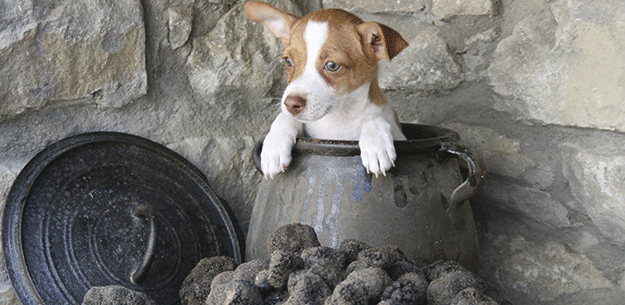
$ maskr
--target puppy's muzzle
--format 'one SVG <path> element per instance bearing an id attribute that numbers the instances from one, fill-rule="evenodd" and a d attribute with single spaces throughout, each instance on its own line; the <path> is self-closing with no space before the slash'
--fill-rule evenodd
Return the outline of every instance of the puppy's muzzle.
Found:
<path id="1" fill-rule="evenodd" d="M 298 95 L 290 95 L 285 99 L 284 104 L 287 110 L 293 115 L 297 115 L 303 111 L 306 106 L 306 102 L 307 102 L 306 98 Z"/>

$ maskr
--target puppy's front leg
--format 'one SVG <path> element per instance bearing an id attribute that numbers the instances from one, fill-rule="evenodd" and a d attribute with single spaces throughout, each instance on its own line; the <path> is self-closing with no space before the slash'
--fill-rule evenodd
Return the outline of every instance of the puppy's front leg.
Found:
<path id="1" fill-rule="evenodd" d="M 383 174 L 393 166 L 396 158 L 396 154 L 394 145 L 391 124 L 381 117 L 377 117 L 370 120 L 363 124 L 359 141 L 359 145 L 361 152 L 361 157 L 363 165 L 368 171 L 376 175 Z"/>
<path id="2" fill-rule="evenodd" d="M 291 163 L 291 151 L 297 137 L 303 129 L 303 124 L 293 118 L 288 116 L 281 112 L 276 118 L 272 124 L 269 132 L 263 142 L 263 146 L 261 154 L 261 168 L 264 174 L 265 178 L 271 178 L 283 171 Z"/>

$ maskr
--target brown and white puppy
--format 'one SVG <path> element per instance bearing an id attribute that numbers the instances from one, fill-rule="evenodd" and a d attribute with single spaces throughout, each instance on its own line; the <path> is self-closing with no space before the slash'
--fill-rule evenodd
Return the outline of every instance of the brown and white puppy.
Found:
<path id="1" fill-rule="evenodd" d="M 282 97 L 281 112 L 274 121 L 264 141 L 261 156 L 261 168 L 265 176 L 270 178 L 283 171 L 291 163 L 291 151 L 297 136 L 305 136 L 322 139 L 345 140 L 358 140 L 364 167 L 376 175 L 383 174 L 392 167 L 396 156 L 393 140 L 405 140 L 397 121 L 397 116 L 379 87 L 377 77 L 379 60 L 392 58 L 409 45 L 396 31 L 384 25 L 373 22 L 366 23 L 356 16 L 343 10 L 326 9 L 313 12 L 299 19 L 265 3 L 250 1 L 245 4 L 244 9 L 251 20 L 264 24 L 276 37 L 280 38 L 286 47 L 283 54 L 288 76 L 288 85 Z"/>

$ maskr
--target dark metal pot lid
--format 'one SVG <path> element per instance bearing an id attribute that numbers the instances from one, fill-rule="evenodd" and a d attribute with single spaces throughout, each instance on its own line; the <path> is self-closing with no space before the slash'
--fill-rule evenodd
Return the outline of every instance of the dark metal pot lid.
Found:
<path id="1" fill-rule="evenodd" d="M 184 279 L 201 258 L 227 254 L 240 263 L 241 257 L 237 234 L 226 207 L 209 187 L 203 174 L 189 162 L 174 152 L 158 144 L 139 137 L 120 133 L 103 132 L 77 135 L 57 142 L 43 150 L 28 163 L 17 177 L 8 196 L 2 222 L 2 237 L 5 260 L 15 290 L 22 304 L 80 304 L 88 289 L 94 286 L 119 285 L 146 293 L 159 304 L 180 304 L 179 289 Z"/>

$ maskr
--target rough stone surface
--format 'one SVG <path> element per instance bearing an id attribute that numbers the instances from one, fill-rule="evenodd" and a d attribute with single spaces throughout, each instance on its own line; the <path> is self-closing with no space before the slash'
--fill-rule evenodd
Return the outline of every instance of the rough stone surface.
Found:
<path id="1" fill-rule="evenodd" d="M 346 270 L 346 275 L 348 275 L 356 271 L 367 268 L 367 266 L 364 262 L 360 261 L 357 260 L 349 264 Z"/>
<path id="2" fill-rule="evenodd" d="M 368 12 L 374 13 L 389 12 L 414 12 L 423 10 L 425 7 L 425 0 L 400 0 L 388 2 L 369 0 L 358 0 L 354 1 L 348 0 L 323 0 L 322 2 L 323 8 L 337 8 L 349 10 L 358 9 L 362 9 Z"/>
<path id="3" fill-rule="evenodd" d="M 468 288 L 459 292 L 453 299 L 450 304 L 453 305 L 500 305 L 496 301 L 481 292 L 477 289 L 473 288 Z"/>
<path id="4" fill-rule="evenodd" d="M 375 248 L 368 247 L 360 252 L 357 260 L 346 266 L 348 253 L 352 247 L 361 248 L 366 245 L 355 240 L 351 240 L 343 244 L 345 250 L 323 247 L 314 247 L 306 249 L 300 254 L 279 250 L 273 252 L 270 260 L 255 260 L 242 264 L 233 271 L 225 271 L 213 277 L 212 282 L 203 285 L 210 285 L 210 293 L 205 304 L 241 304 L 242 300 L 266 305 L 281 304 L 335 304 L 339 305 L 364 304 L 426 305 L 429 296 L 432 304 L 447 304 L 463 290 L 474 287 L 477 293 L 469 291 L 458 301 L 467 303 L 473 300 L 488 300 L 482 280 L 476 275 L 468 271 L 457 262 L 449 261 L 439 261 L 419 269 L 403 255 L 397 246 L 391 245 Z"/>
<path id="5" fill-rule="evenodd" d="M 5 202 L 9 193 L 11 186 L 18 175 L 21 169 L 19 166 L 12 164 L 0 164 L 0 202 Z M 0 207 L 0 211 L 4 211 L 4 204 Z"/>
<path id="6" fill-rule="evenodd" d="M 581 147 L 565 145 L 572 148 L 568 151 L 573 154 L 565 156 L 565 173 L 572 186 L 573 194 L 593 221 L 607 238 L 614 242 L 625 245 L 625 229 L 622 225 L 625 221 L 625 189 L 623 185 L 625 181 L 625 154 L 607 154 L 603 152 L 597 152 Z"/>
<path id="7" fill-rule="evenodd" d="M 342 251 L 327 247 L 316 247 L 307 249 L 302 252 L 301 256 L 309 272 L 318 276 L 332 289 L 342 281 L 345 279 L 346 275 L 345 270 L 346 264 L 346 255 Z"/>
<path id="8" fill-rule="evenodd" d="M 425 276 L 422 268 L 421 267 L 427 264 L 424 260 L 420 263 L 406 259 L 402 259 L 397 261 L 385 270 L 393 280 L 395 280 L 401 277 L 406 274 L 410 273 L 414 273 L 419 274 Z"/>
<path id="9" fill-rule="evenodd" d="M 614 290 L 604 289 L 594 289 L 590 290 L 582 290 L 567 296 L 558 299 L 550 304 L 582 305 L 593 304 L 606 304 L 615 305 L 623 303 L 623 294 L 612 291 Z M 507 305 L 506 303 L 501 305 Z"/>
<path id="10" fill-rule="evenodd" d="M 299 8 L 303 15 L 304 15 L 316 10 L 322 9 L 322 0 L 293 0 L 293 1 Z"/>
<path id="11" fill-rule="evenodd" d="M 102 286 L 100 287 L 96 286 L 88 290 L 83 299 L 82 305 L 156 305 L 155 301 L 145 294 L 140 292 L 134 291 L 125 287 L 119 286 Z"/>
<path id="12" fill-rule="evenodd" d="M 379 82 L 383 89 L 408 90 L 423 95 L 437 93 L 444 93 L 456 87 L 463 79 L 462 69 L 455 61 L 449 52 L 447 44 L 441 35 L 439 29 L 426 23 L 421 23 L 418 29 L 417 36 L 407 41 L 410 45 L 390 61 L 380 61 L 381 71 Z"/>
<path id="13" fill-rule="evenodd" d="M 465 272 L 469 271 L 457 262 L 453 261 L 447 261 L 441 260 L 427 266 L 424 271 L 429 283 L 440 278 L 450 273 L 458 272 L 460 271 Z"/>
<path id="14" fill-rule="evenodd" d="M 276 250 L 271 255 L 268 273 L 268 281 L 271 286 L 279 289 L 285 287 L 288 282 L 288 279 L 291 273 L 304 267 L 304 260 L 299 256 L 297 254 L 280 250 Z"/>
<path id="15" fill-rule="evenodd" d="M 381 268 L 366 268 L 352 273 L 340 284 L 336 287 L 326 304 L 331 305 L 354 304 L 365 304 L 379 299 L 386 286 L 387 286 L 393 282 L 388 275 Z"/>
<path id="16" fill-rule="evenodd" d="M 517 140 L 509 139 L 502 135 L 498 134 L 496 130 L 490 128 L 470 126 L 462 123 L 453 122 L 442 126 L 458 132 L 464 143 L 469 147 L 480 147 L 482 156 L 488 160 L 488 171 L 491 173 L 508 177 L 518 178 L 526 172 L 531 167 L 535 165 L 531 158 L 522 154 L 521 149 L 521 143 Z"/>
<path id="17" fill-rule="evenodd" d="M 193 17 L 192 10 L 186 7 L 177 7 L 168 9 L 169 16 L 168 25 L 169 29 L 169 33 L 168 37 L 172 48 L 177 49 L 184 45 L 187 41 L 190 35 L 192 28 L 192 21 Z"/>
<path id="18" fill-rule="evenodd" d="M 213 277 L 209 289 L 205 290 L 209 295 L 211 290 L 218 288 L 217 287 L 228 283 L 234 280 L 233 271 L 225 271 L 223 272 L 218 274 Z M 204 299 L 205 302 L 207 296 Z M 206 283 L 203 284 L 206 285 Z"/>
<path id="19" fill-rule="evenodd" d="M 497 181 L 493 181 L 484 187 L 484 197 L 499 205 L 493 208 L 499 209 L 505 212 L 510 212 L 524 215 L 528 218 L 540 223 L 556 228 L 561 227 L 570 227 L 571 223 L 568 217 L 568 210 L 557 200 L 552 197 L 550 193 L 533 188 L 529 188 L 504 182 Z"/>
<path id="20" fill-rule="evenodd" d="M 2 22 L 4 26 L 0 27 L 0 85 L 0 117 L 11 116 L 32 108 L 37 109 L 49 103 L 59 104 L 63 102 L 80 100 L 81 103 L 93 103 L 109 107 L 120 107 L 146 94 L 148 86 L 145 59 L 145 33 L 143 17 L 143 8 L 140 1 L 124 0 L 113 3 L 106 1 L 57 1 L 48 5 L 30 1 L 15 3 L 9 2 L 3 5 Z"/>
<path id="21" fill-rule="evenodd" d="M 350 263 L 357 260 L 360 252 L 367 249 L 372 247 L 363 242 L 353 239 L 345 239 L 340 245 L 338 249 L 344 253 L 346 257 L 348 263 Z"/>
<path id="22" fill-rule="evenodd" d="M 211 291 L 211 284 L 216 276 L 224 272 L 233 270 L 237 267 L 234 259 L 226 256 L 221 256 L 217 257 L 202 259 L 185 279 L 182 285 L 179 293 L 181 300 L 181 304 L 192 305 L 203 305 Z"/>
<path id="23" fill-rule="evenodd" d="M 466 15 L 492 15 L 496 13 L 496 6 L 495 4 L 496 0 L 473 0 L 467 1 L 445 0 L 433 0 L 431 9 L 433 15 L 441 19 L 447 19 L 455 16 Z"/>
<path id="24" fill-rule="evenodd" d="M 0 260 L 0 304 L 19 304 L 16 294 L 11 284 L 6 267 L 4 260 Z M 0 254 L 2 254 L 2 251 L 0 251 Z"/>
<path id="25" fill-rule="evenodd" d="M 258 98 L 277 88 L 283 88 L 283 82 L 285 71 L 281 64 L 282 42 L 263 26 L 250 20 L 243 11 L 243 3 L 239 3 L 223 16 L 219 20 L 213 29 L 205 35 L 194 39 L 193 48 L 187 60 L 187 72 L 192 89 L 202 97 L 207 98 L 210 103 L 216 103 L 215 96 L 223 94 L 225 90 L 230 93 L 234 90 L 244 90 L 255 93 Z M 301 15 L 298 8 L 287 0 L 269 1 L 268 2 L 294 15 Z"/>
<path id="26" fill-rule="evenodd" d="M 293 305 L 302 304 L 319 305 L 323 305 L 326 299 L 333 291 L 327 286 L 322 278 L 313 273 L 303 271 L 299 271 L 290 276 L 288 282 L 289 299 L 283 304 Z"/>
<path id="27" fill-rule="evenodd" d="M 253 284 L 248 281 L 242 280 L 235 280 L 216 286 L 211 292 L 207 298 L 205 304 L 210 305 L 263 305 L 263 299 L 260 293 Z"/>
<path id="28" fill-rule="evenodd" d="M 344 252 L 342 252 L 340 248 L 336 249 L 328 247 L 312 247 L 304 250 L 301 254 L 303 260 L 307 267 L 316 264 L 322 264 L 326 262 L 330 262 L 335 264 L 343 268 L 346 266 L 346 256 Z"/>
<path id="29" fill-rule="evenodd" d="M 391 304 L 404 304 L 423 305 L 427 304 L 427 293 L 428 281 L 422 274 L 412 273 L 406 273 L 385 289 L 382 295 L 381 300 L 387 300 Z"/>
<path id="30" fill-rule="evenodd" d="M 246 280 L 252 282 L 256 281 L 255 280 L 256 275 L 261 271 L 268 269 L 270 264 L 269 260 L 253 260 L 244 263 L 238 266 L 232 274 L 232 279 L 239 280 Z"/>
<path id="31" fill-rule="evenodd" d="M 281 250 L 291 252 L 297 254 L 301 254 L 305 249 L 320 246 L 317 236 L 313 228 L 307 225 L 299 224 L 290 224 L 279 228 L 271 234 L 268 240 L 268 250 L 270 254 L 277 250 Z"/>
<path id="32" fill-rule="evenodd" d="M 531 293 L 535 295 L 527 299 L 540 304 L 557 301 L 561 298 L 579 291 L 611 288 L 615 285 L 604 276 L 602 272 L 596 268 L 591 260 L 587 257 L 574 252 L 565 245 L 558 243 L 549 243 L 545 245 L 537 245 L 519 236 L 509 240 L 504 236 L 500 235 L 490 242 L 505 245 L 497 255 L 492 256 L 496 268 L 487 272 L 498 272 L 506 275 L 506 279 L 501 283 L 514 290 L 513 294 Z"/>
<path id="33" fill-rule="evenodd" d="M 357 265 L 353 267 L 360 269 L 370 267 L 381 268 L 394 280 L 396 280 L 407 273 L 422 273 L 417 264 L 420 263 L 425 266 L 425 262 L 417 262 L 409 260 L 397 246 L 388 245 L 383 247 L 364 249 L 358 255 L 358 262 L 363 265 Z"/>
<path id="34" fill-rule="evenodd" d="M 625 29 L 620 18 L 625 10 L 618 0 L 590 3 L 580 0 L 556 1 L 546 6 L 544 12 L 530 16 L 517 24 L 510 36 L 502 40 L 497 47 L 488 74 L 496 92 L 518 98 L 513 107 L 522 111 L 527 118 L 550 124 L 596 128 L 625 131 L 625 107 L 622 102 L 625 97 L 625 84 L 622 80 L 624 76 L 625 57 L 621 51 L 625 45 L 624 39 Z"/>
<path id="35" fill-rule="evenodd" d="M 427 291 L 427 296 L 428 304 L 435 305 L 447 305 L 451 303 L 458 293 L 468 288 L 472 288 L 482 293 L 486 291 L 485 285 L 479 277 L 467 271 L 457 271 L 448 273 L 430 282 Z"/>
<path id="36" fill-rule="evenodd" d="M 395 246 L 383 246 L 385 247 L 373 248 L 368 249 L 361 251 L 358 255 L 358 260 L 362 261 L 369 267 L 374 267 L 383 269 L 388 268 L 394 264 L 398 260 L 405 259 L 404 254 Z"/>
<path id="37" fill-rule="evenodd" d="M 333 289 L 346 278 L 347 274 L 345 270 L 340 265 L 333 261 L 323 261 L 312 265 L 308 268 L 308 272 L 315 275 L 319 276 L 330 289 Z"/>

